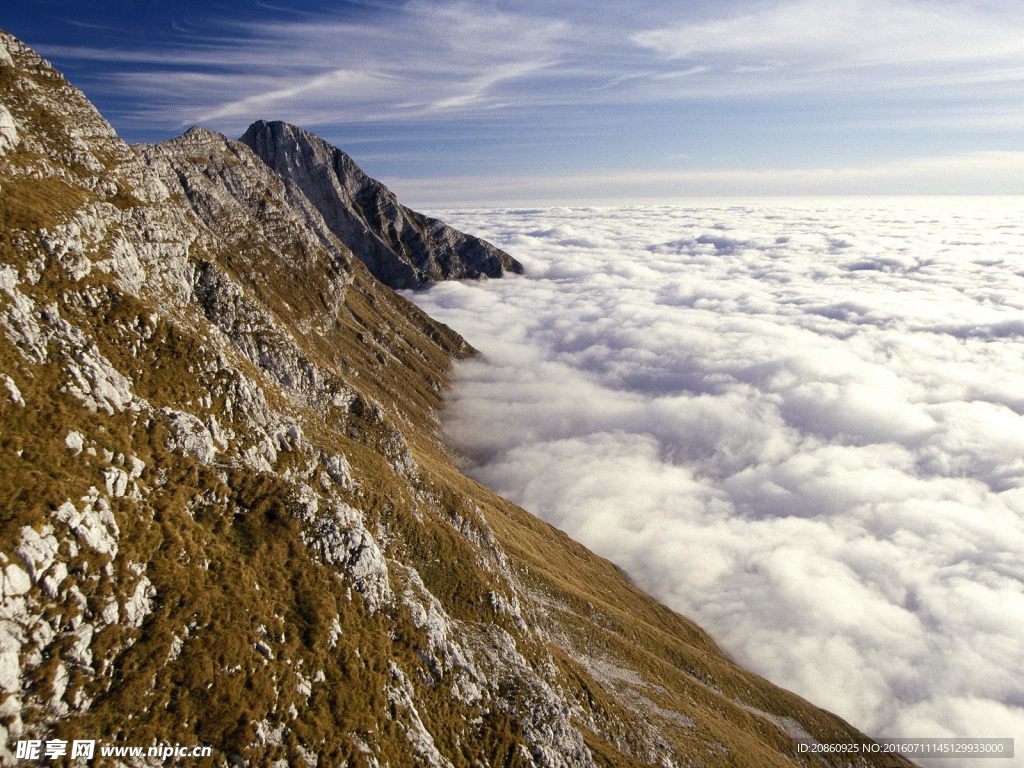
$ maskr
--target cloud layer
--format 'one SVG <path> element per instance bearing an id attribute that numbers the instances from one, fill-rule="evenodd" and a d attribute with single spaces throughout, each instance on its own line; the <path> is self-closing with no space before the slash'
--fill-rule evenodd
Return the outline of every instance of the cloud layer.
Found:
<path id="1" fill-rule="evenodd" d="M 531 205 L 571 200 L 588 204 L 622 203 L 624 198 L 639 203 L 663 203 L 696 196 L 732 196 L 741 197 L 859 195 L 870 195 L 882 190 L 899 190 L 901 194 L 934 195 L 989 193 L 1004 195 L 1024 193 L 1024 151 L 984 151 L 930 157 L 914 156 L 895 161 L 872 162 L 844 167 L 811 167 L 732 170 L 724 169 L 598 172 L 577 175 L 541 173 L 535 175 L 499 178 L 486 174 L 448 178 L 395 178 L 386 180 L 401 198 L 415 205 L 429 201 L 424 207 L 449 206 L 501 204 L 529 201 Z"/>
<path id="2" fill-rule="evenodd" d="M 1019 202 L 933 200 L 917 203 L 779 203 L 602 209 L 475 210 L 444 214 L 450 222 L 493 240 L 528 265 L 529 276 L 478 283 L 443 284 L 412 297 L 430 313 L 458 330 L 485 355 L 461 365 L 445 423 L 471 474 L 619 564 L 654 595 L 705 625 L 738 660 L 877 736 L 1024 736 L 1024 687 L 1017 673 L 1024 649 L 1024 236 Z"/>

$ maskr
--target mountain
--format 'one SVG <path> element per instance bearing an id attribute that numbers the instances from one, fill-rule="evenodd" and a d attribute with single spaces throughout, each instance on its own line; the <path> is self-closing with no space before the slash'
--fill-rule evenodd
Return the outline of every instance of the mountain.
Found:
<path id="1" fill-rule="evenodd" d="M 107 746 L 209 745 L 213 757 L 195 764 L 298 766 L 681 766 L 902 765 L 899 759 L 801 751 L 800 743 L 870 743 L 850 725 L 735 665 L 700 628 L 641 593 L 613 565 L 459 473 L 443 444 L 437 419 L 452 359 L 474 354 L 466 342 L 374 278 L 315 201 L 242 142 L 199 128 L 158 146 L 127 147 L 79 91 L 22 42 L 0 32 L 0 554 L 0 764 L 17 765 L 17 740 L 94 739 Z M 98 759 L 112 765 L 160 765 L 162 760 L 139 756 Z"/>
<path id="2" fill-rule="evenodd" d="M 393 288 L 418 288 L 439 280 L 499 276 L 506 271 L 522 273 L 522 266 L 510 256 L 489 243 L 453 229 L 442 222 L 404 207 L 387 187 L 363 173 L 347 154 L 307 131 L 283 122 L 256 121 L 239 139 L 284 179 L 292 200 L 304 198 L 320 212 L 333 234 L 363 261 L 375 277 Z"/>

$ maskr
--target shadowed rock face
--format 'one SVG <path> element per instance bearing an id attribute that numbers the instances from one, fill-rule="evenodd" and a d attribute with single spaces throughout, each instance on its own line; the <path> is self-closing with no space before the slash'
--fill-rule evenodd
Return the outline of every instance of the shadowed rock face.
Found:
<path id="1" fill-rule="evenodd" d="M 300 193 L 319 211 L 336 237 L 358 255 L 375 277 L 393 288 L 418 288 L 440 280 L 500 276 L 506 271 L 522 273 L 523 267 L 511 256 L 485 241 L 458 231 L 437 220 L 406 208 L 386 186 L 366 175 L 346 153 L 303 129 L 287 123 L 256 121 L 240 139 L 287 182 L 290 194 Z"/>

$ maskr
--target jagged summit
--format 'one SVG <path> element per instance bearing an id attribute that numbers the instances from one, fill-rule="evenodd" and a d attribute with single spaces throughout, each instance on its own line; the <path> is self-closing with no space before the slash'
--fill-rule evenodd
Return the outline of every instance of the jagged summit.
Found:
<path id="1" fill-rule="evenodd" d="M 203 126 L 193 125 L 179 136 L 160 143 L 189 142 L 197 143 L 218 142 L 225 142 L 229 140 L 226 135 Z"/>
<path id="2" fill-rule="evenodd" d="M 500 276 L 506 271 L 520 273 L 524 270 L 514 258 L 484 240 L 457 231 L 442 222 L 406 208 L 386 186 L 366 175 L 346 153 L 306 130 L 284 122 L 256 121 L 239 140 L 247 145 L 294 190 L 300 191 L 321 214 L 332 232 L 358 256 L 378 279 L 395 288 L 418 288 L 440 280 Z"/>

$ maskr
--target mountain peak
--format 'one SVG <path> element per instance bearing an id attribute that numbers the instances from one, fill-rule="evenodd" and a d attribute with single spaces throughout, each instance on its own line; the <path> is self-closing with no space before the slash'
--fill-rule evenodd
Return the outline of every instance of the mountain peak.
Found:
<path id="1" fill-rule="evenodd" d="M 183 134 L 177 139 L 186 139 L 192 141 L 226 142 L 228 139 L 225 135 L 202 126 L 193 125 Z"/>
<path id="2" fill-rule="evenodd" d="M 180 152 L 215 152 L 226 146 L 233 141 L 223 134 L 202 126 L 193 125 L 182 134 L 160 142 L 154 145 L 137 145 L 141 148 L 153 146 Z"/>
<path id="3" fill-rule="evenodd" d="M 455 230 L 441 222 L 405 207 L 385 185 L 365 174 L 345 152 L 305 129 L 285 122 L 260 120 L 253 123 L 240 139 L 285 180 L 294 194 L 301 194 L 318 210 L 335 236 L 356 253 L 377 278 L 394 288 L 419 288 L 440 280 L 500 276 L 506 272 L 522 273 L 523 267 L 512 257 L 488 242 Z"/>

